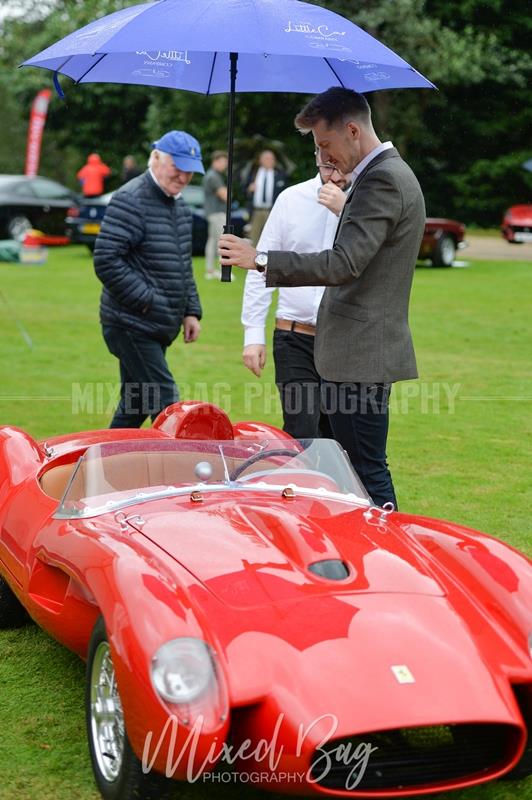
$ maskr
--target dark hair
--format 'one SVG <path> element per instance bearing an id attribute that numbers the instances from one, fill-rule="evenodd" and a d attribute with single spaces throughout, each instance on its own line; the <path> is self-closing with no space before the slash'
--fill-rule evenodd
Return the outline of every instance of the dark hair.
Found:
<path id="1" fill-rule="evenodd" d="M 341 87 L 331 87 L 308 102 L 295 118 L 294 122 L 297 129 L 302 133 L 306 133 L 320 121 L 324 121 L 329 128 L 353 119 L 367 125 L 371 120 L 371 109 L 366 99 L 363 95 L 352 90 Z"/>
<path id="2" fill-rule="evenodd" d="M 211 156 L 211 161 L 214 161 L 222 157 L 226 158 L 228 157 L 228 153 L 226 151 L 222 150 L 214 150 Z"/>

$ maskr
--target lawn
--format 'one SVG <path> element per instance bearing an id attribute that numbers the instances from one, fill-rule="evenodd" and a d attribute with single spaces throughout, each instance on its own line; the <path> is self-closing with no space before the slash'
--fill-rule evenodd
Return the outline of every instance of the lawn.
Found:
<path id="1" fill-rule="evenodd" d="M 472 261 L 467 268 L 446 270 L 418 267 L 414 284 L 411 320 L 419 362 L 420 380 L 396 385 L 393 390 L 389 458 L 402 510 L 447 518 L 491 533 L 532 554 L 532 458 L 532 395 L 530 298 L 532 294 L 532 265 L 525 263 Z M 3 366 L 0 393 L 0 423 L 19 426 L 38 438 L 81 429 L 106 427 L 113 410 L 117 389 L 117 367 L 102 341 L 98 323 L 99 287 L 86 249 L 72 247 L 50 252 L 49 262 L 42 267 L 0 264 L 0 362 Z M 86 752 L 83 715 L 83 664 L 35 628 L 0 633 L 0 800 L 96 800 Z M 258 380 L 241 365 L 240 309 L 243 275 L 238 269 L 232 285 L 204 281 L 202 259 L 195 262 L 204 311 L 200 341 L 189 346 L 180 341 L 169 350 L 169 361 L 181 387 L 182 398 L 204 399 L 220 404 L 234 419 L 260 419 L 279 424 L 280 414 L 270 357 L 263 379 Z M 447 800 L 519 800 L 532 797 L 532 781 L 517 783 L 497 783 L 438 797 Z M 265 797 L 248 787 L 198 785 L 181 794 L 188 799 Z"/>

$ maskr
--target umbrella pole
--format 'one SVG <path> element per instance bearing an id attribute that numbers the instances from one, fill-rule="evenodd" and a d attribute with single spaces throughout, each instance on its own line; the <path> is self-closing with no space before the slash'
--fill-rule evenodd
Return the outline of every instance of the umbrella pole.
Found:
<path id="1" fill-rule="evenodd" d="M 228 146 L 227 194 L 226 209 L 226 223 L 224 227 L 224 233 L 234 233 L 234 228 L 231 224 L 232 192 L 233 172 L 234 129 L 235 123 L 235 98 L 237 67 L 238 53 L 230 52 L 230 94 L 229 117 Z M 231 278 L 232 266 L 221 265 L 221 282 L 231 282 Z"/>

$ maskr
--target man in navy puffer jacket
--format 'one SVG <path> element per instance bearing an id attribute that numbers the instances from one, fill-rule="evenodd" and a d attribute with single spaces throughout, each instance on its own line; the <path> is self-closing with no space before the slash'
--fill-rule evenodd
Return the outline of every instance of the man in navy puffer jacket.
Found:
<path id="1" fill-rule="evenodd" d="M 150 414 L 153 420 L 162 409 L 179 399 L 178 390 L 166 360 L 166 349 L 175 340 L 182 326 L 185 343 L 196 341 L 200 331 L 201 306 L 192 271 L 192 212 L 179 195 L 191 179 L 194 172 L 204 174 L 200 146 L 195 138 L 183 131 L 170 131 L 154 143 L 146 171 L 123 186 L 111 197 L 95 247 L 94 260 L 96 274 L 103 284 L 100 307 L 100 319 L 104 338 L 110 352 L 119 359 L 121 387 L 120 401 L 110 428 L 138 428 Z"/>

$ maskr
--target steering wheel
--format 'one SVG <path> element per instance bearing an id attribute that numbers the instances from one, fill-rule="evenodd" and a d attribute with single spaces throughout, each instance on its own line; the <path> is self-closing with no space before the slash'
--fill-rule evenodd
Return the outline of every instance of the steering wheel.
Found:
<path id="1" fill-rule="evenodd" d="M 253 472 L 245 476 L 240 479 L 242 483 L 267 477 L 271 475 L 278 476 L 284 476 L 288 478 L 295 475 L 300 477 L 298 481 L 296 481 L 297 485 L 305 486 L 305 482 L 304 478 L 318 478 L 326 481 L 327 485 L 323 488 L 329 488 L 330 491 L 339 491 L 338 486 L 332 477 L 323 472 L 317 470 L 302 468 L 286 468 L 280 467 L 273 469 Z"/>
<path id="2" fill-rule="evenodd" d="M 248 467 L 261 460 L 274 456 L 300 456 L 302 451 L 285 448 L 286 449 L 278 448 L 280 449 L 265 450 L 254 454 L 233 470 L 229 477 L 230 481 L 235 481 Z"/>

